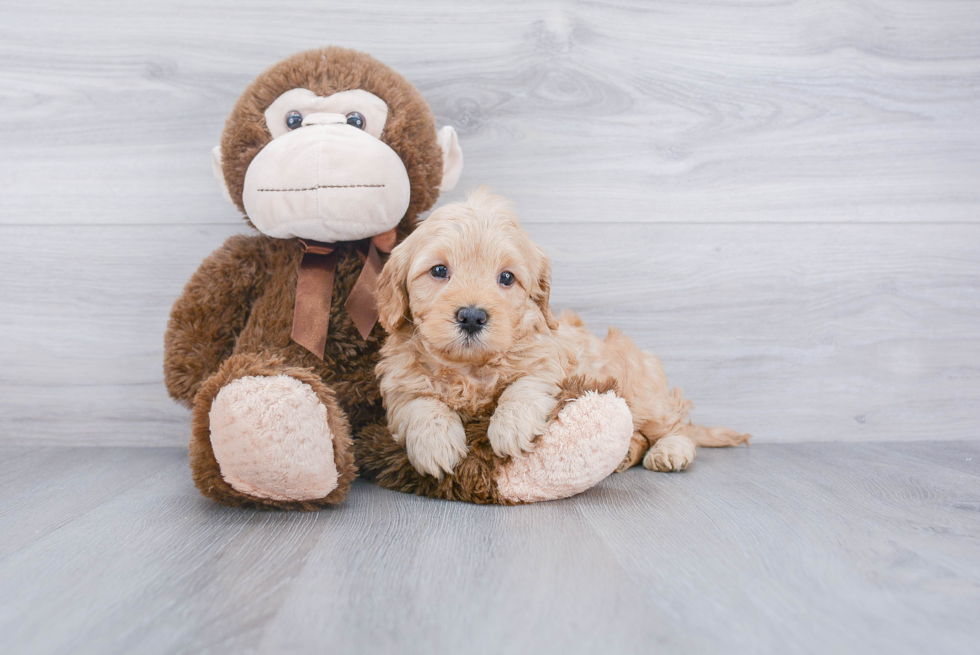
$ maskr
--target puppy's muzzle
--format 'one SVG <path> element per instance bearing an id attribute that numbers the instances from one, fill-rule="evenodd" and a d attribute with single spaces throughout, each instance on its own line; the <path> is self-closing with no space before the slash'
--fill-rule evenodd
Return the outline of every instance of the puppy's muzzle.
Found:
<path id="1" fill-rule="evenodd" d="M 484 329 L 488 318 L 487 312 L 483 309 L 478 307 L 471 306 L 458 309 L 456 317 L 458 327 L 472 337 Z"/>

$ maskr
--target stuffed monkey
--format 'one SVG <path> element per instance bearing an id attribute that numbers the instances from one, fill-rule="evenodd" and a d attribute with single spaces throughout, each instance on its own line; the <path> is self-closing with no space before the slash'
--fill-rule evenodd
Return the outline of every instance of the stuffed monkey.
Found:
<path id="1" fill-rule="evenodd" d="M 553 422 L 529 457 L 514 461 L 497 459 L 486 445 L 486 420 L 468 425 L 472 454 L 443 482 L 417 473 L 387 431 L 375 370 L 383 330 L 378 324 L 374 292 L 387 253 L 412 230 L 416 220 L 461 176 L 462 154 L 453 128 L 436 129 L 432 111 L 416 89 L 391 69 L 363 53 L 332 47 L 300 53 L 267 69 L 243 92 L 226 123 L 220 146 L 214 149 L 214 169 L 226 195 L 260 234 L 234 236 L 204 261 L 173 306 L 165 338 L 164 373 L 169 395 L 192 410 L 190 460 L 194 482 L 203 495 L 226 505 L 308 510 L 339 503 L 345 498 L 360 462 L 366 474 L 389 488 L 450 499 L 499 503 L 527 502 L 566 496 L 587 489 L 608 475 L 625 458 L 632 431 L 628 408 L 606 381 L 568 380 Z"/>

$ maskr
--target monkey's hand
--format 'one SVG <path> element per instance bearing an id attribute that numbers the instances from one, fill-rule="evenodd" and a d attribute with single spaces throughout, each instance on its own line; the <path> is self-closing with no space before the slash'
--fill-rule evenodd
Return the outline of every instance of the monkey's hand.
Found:
<path id="1" fill-rule="evenodd" d="M 496 455 L 513 457 L 532 450 L 536 439 L 547 430 L 549 420 L 557 404 L 558 385 L 550 381 L 535 378 L 529 376 L 518 380 L 502 393 L 490 422 L 487 434 L 491 445 Z"/>
<path id="2" fill-rule="evenodd" d="M 190 408 L 201 384 L 218 370 L 224 360 L 231 356 L 237 339 L 249 316 L 253 300 L 265 277 L 265 238 L 237 235 L 230 238 L 203 262 L 173 306 L 164 339 L 164 376 L 167 389 L 173 398 Z"/>
<path id="3" fill-rule="evenodd" d="M 431 475 L 441 480 L 446 472 L 451 474 L 455 467 L 467 454 L 466 434 L 458 414 L 442 402 L 428 397 L 417 397 L 389 411 L 389 426 L 396 441 L 404 443 L 409 461 L 421 473 Z"/>

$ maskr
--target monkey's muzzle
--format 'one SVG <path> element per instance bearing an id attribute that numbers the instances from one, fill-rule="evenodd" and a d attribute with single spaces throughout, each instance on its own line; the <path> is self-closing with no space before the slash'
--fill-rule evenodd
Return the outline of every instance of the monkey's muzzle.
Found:
<path id="1" fill-rule="evenodd" d="M 313 114 L 304 119 L 303 126 L 273 139 L 257 154 L 248 167 L 244 180 L 243 201 L 248 217 L 260 232 L 275 238 L 300 238 L 324 242 L 353 241 L 377 235 L 396 227 L 408 208 L 410 201 L 410 184 L 407 171 L 397 153 L 379 139 L 345 122 L 342 114 Z"/>

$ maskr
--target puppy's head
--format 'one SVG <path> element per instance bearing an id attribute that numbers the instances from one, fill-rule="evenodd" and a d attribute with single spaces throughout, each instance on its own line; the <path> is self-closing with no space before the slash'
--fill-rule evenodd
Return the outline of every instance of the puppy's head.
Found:
<path id="1" fill-rule="evenodd" d="M 438 355 L 455 361 L 477 363 L 509 350 L 536 334 L 558 327 L 549 307 L 550 267 L 547 257 L 522 229 L 510 201 L 491 193 L 489 187 L 480 187 L 463 202 L 446 205 L 433 212 L 407 239 L 394 249 L 382 273 L 379 285 L 378 302 L 380 321 L 389 333 L 404 330 L 412 331 L 427 349 Z"/>

